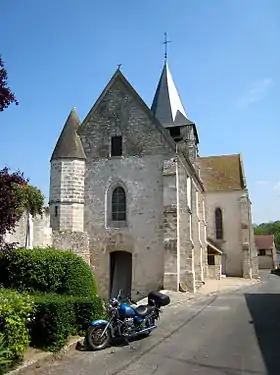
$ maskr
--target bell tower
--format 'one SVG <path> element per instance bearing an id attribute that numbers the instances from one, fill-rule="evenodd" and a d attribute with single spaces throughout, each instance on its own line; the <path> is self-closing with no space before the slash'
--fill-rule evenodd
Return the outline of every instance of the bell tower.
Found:
<path id="1" fill-rule="evenodd" d="M 153 101 L 151 109 L 155 116 L 163 126 L 167 129 L 174 140 L 185 154 L 186 153 L 192 163 L 194 163 L 198 154 L 198 147 L 199 139 L 195 123 L 189 119 L 184 108 L 179 95 L 168 66 L 166 57 L 163 68 L 159 81 Z"/>

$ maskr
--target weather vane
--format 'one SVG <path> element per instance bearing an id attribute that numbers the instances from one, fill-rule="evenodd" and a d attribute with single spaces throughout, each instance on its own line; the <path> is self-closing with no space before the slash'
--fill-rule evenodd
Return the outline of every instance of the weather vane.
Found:
<path id="1" fill-rule="evenodd" d="M 117 66 L 119 71 L 122 66 L 122 64 L 118 64 Z"/>
<path id="2" fill-rule="evenodd" d="M 165 46 L 165 52 L 164 56 L 165 60 L 167 60 L 168 50 L 167 46 L 169 42 L 170 43 L 172 42 L 169 40 L 168 39 L 167 33 L 165 31 L 164 36 L 165 38 L 163 43 Z"/>

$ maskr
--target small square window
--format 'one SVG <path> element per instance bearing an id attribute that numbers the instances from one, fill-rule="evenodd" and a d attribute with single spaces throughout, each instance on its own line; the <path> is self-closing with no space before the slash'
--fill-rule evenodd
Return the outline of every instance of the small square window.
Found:
<path id="1" fill-rule="evenodd" d="M 264 249 L 260 249 L 259 252 L 259 256 L 265 256 L 266 254 L 266 250 Z"/>
<path id="2" fill-rule="evenodd" d="M 111 156 L 113 157 L 118 156 L 122 156 L 122 136 L 113 136 L 111 139 Z"/>
<path id="3" fill-rule="evenodd" d="M 180 127 L 178 125 L 177 127 L 173 127 L 169 128 L 169 131 L 172 138 L 176 141 L 182 140 L 181 131 Z"/>

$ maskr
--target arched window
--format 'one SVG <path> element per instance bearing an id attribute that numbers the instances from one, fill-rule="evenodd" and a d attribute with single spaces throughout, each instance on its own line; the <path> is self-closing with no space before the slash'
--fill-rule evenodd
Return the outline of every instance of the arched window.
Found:
<path id="1" fill-rule="evenodd" d="M 221 208 L 216 208 L 215 213 L 215 221 L 216 235 L 216 239 L 223 239 L 223 221 L 222 212 Z"/>
<path id="2" fill-rule="evenodd" d="M 113 190 L 112 197 L 112 221 L 126 221 L 126 195 L 124 190 L 122 187 L 118 186 Z"/>

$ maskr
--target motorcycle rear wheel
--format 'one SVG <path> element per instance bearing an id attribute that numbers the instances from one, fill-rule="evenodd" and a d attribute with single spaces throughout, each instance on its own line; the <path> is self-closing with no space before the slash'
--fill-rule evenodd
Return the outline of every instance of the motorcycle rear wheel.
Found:
<path id="1" fill-rule="evenodd" d="M 97 326 L 89 326 L 87 330 L 85 340 L 86 338 L 86 343 L 89 348 L 94 351 L 101 350 L 109 346 L 111 340 L 111 336 L 110 332 L 108 328 L 107 329 L 102 337 L 101 336 L 104 330 L 105 326 L 104 325 L 101 325 Z"/>

